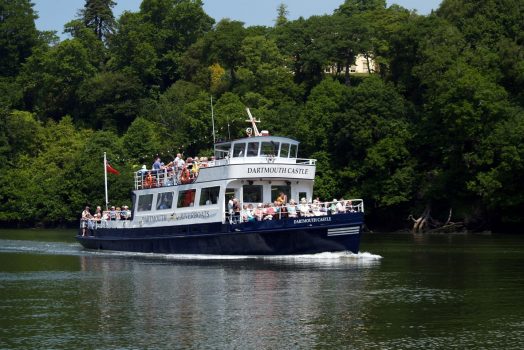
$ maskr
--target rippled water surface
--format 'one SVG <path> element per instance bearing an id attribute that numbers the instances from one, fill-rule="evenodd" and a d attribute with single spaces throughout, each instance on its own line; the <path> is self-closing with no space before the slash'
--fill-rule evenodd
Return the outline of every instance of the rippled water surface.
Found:
<path id="1" fill-rule="evenodd" d="M 447 349 L 451 348 L 520 349 L 524 340 L 524 235 L 501 236 L 368 234 L 364 236 L 360 255 L 345 253 L 270 257 L 235 257 L 112 253 L 83 250 L 73 239 L 74 231 L 0 230 L 0 349 L 171 349 L 175 348 L 216 349 Z"/>

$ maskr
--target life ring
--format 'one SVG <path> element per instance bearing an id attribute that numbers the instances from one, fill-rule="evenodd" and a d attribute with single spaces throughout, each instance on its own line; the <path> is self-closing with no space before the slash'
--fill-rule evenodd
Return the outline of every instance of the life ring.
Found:
<path id="1" fill-rule="evenodd" d="M 147 188 L 151 188 L 155 187 L 155 180 L 150 172 L 149 172 L 146 177 L 144 183 L 144 187 Z"/>
<path id="2" fill-rule="evenodd" d="M 190 172 L 188 168 L 186 167 L 185 166 L 182 170 L 180 177 L 180 181 L 182 184 L 186 184 L 190 182 L 191 178 L 190 177 Z"/>

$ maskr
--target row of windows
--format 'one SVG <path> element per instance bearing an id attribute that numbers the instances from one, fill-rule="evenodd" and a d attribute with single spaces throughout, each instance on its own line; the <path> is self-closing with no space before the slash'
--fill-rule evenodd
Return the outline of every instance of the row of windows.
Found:
<path id="1" fill-rule="evenodd" d="M 199 206 L 203 206 L 217 204 L 220 191 L 220 186 L 214 186 L 216 187 L 202 188 L 201 190 L 199 202 Z M 176 206 L 176 208 L 190 207 L 195 205 L 196 190 L 194 189 L 179 191 Z M 174 192 L 164 192 L 157 195 L 156 206 L 156 210 L 164 210 L 173 208 Z M 143 195 L 140 195 L 138 199 L 137 210 L 139 212 L 152 210 L 153 198 L 154 194 L 147 194 Z"/>
<path id="2" fill-rule="evenodd" d="M 234 143 L 232 157 L 241 157 L 248 156 L 246 157 L 269 156 L 277 156 L 285 158 L 296 158 L 298 148 L 296 144 L 283 143 L 271 141 L 266 142 L 250 142 Z M 216 153 L 217 159 L 224 158 L 230 150 L 230 145 L 228 144 L 217 146 Z"/>
<path id="3" fill-rule="evenodd" d="M 243 203 L 263 203 L 263 185 L 243 185 Z M 271 202 L 273 202 L 282 194 L 284 194 L 288 203 L 291 199 L 291 186 L 287 185 L 271 185 Z M 308 198 L 307 193 L 305 192 L 299 192 L 297 198 L 293 198 L 296 200 L 303 198 Z"/>
<path id="4" fill-rule="evenodd" d="M 242 202 L 247 203 L 263 203 L 263 185 L 244 185 Z M 219 185 L 214 187 L 202 188 L 200 191 L 199 206 L 203 206 L 217 204 L 219 199 L 220 189 Z M 176 208 L 195 207 L 196 189 L 185 190 L 179 191 L 176 203 Z M 158 193 L 155 205 L 156 210 L 167 210 L 173 208 L 174 192 L 164 192 Z M 274 202 L 282 193 L 286 196 L 288 203 L 291 198 L 291 186 L 287 185 L 273 185 L 271 188 L 271 202 Z M 137 212 L 152 211 L 153 205 L 154 194 L 146 194 L 138 197 Z M 307 193 L 299 193 L 298 199 L 306 197 Z M 225 196 L 227 197 L 234 197 L 234 190 L 231 190 L 230 196 Z"/>

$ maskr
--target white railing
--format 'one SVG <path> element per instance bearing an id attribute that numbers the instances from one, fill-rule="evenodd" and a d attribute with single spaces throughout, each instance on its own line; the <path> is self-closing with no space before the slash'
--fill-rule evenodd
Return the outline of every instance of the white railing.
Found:
<path id="1" fill-rule="evenodd" d="M 289 158 L 262 156 L 264 157 L 241 157 L 227 158 L 205 162 L 198 165 L 198 171 L 194 172 L 188 169 L 183 169 L 167 168 L 156 170 L 140 170 L 135 173 L 134 182 L 135 189 L 147 189 L 152 188 L 174 186 L 182 184 L 186 184 L 195 182 L 198 176 L 200 170 L 213 167 L 234 164 L 264 164 L 268 163 L 275 164 L 287 164 L 310 165 L 316 165 L 316 159 L 293 158 Z"/>
<path id="2" fill-rule="evenodd" d="M 290 203 L 277 206 L 273 204 L 261 204 L 254 206 L 251 202 L 246 210 L 240 203 L 241 212 L 235 212 L 230 209 L 226 211 L 226 221 L 233 223 L 238 223 L 250 221 L 275 220 L 290 218 L 294 218 L 333 215 L 357 212 L 364 213 L 364 203 L 362 199 L 342 200 L 338 201 L 326 202 L 317 201 L 296 203 L 292 204 Z"/>

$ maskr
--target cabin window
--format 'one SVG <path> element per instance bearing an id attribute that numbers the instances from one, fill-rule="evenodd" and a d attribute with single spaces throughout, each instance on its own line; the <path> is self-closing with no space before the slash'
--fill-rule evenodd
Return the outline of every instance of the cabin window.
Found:
<path id="1" fill-rule="evenodd" d="M 258 156 L 259 144 L 258 142 L 249 142 L 248 145 L 247 152 L 247 156 L 250 157 L 254 157 Z"/>
<path id="2" fill-rule="evenodd" d="M 234 143 L 233 153 L 233 157 L 244 157 L 245 153 L 245 149 L 246 147 L 245 143 L 236 143 L 235 145 Z"/>
<path id="3" fill-rule="evenodd" d="M 190 189 L 192 190 L 188 190 L 180 191 L 178 195 L 177 208 L 191 207 L 194 206 L 194 202 L 196 190 L 194 189 Z"/>
<path id="4" fill-rule="evenodd" d="M 202 206 L 216 204 L 218 203 L 218 199 L 220 190 L 220 186 L 215 186 L 217 187 L 202 188 L 200 198 L 199 205 Z"/>
<path id="5" fill-rule="evenodd" d="M 159 193 L 158 195 L 156 207 L 157 210 L 161 210 L 170 209 L 172 208 L 173 196 L 173 192 L 167 192 L 163 193 Z"/>
<path id="6" fill-rule="evenodd" d="M 303 199 L 301 198 L 306 198 L 307 201 L 307 192 L 299 192 L 299 199 L 298 199 L 299 201 Z"/>
<path id="7" fill-rule="evenodd" d="M 278 152 L 279 146 L 279 142 L 262 142 L 261 149 L 261 156 L 275 156 Z"/>
<path id="8" fill-rule="evenodd" d="M 287 204 L 290 200 L 291 192 L 291 187 L 287 185 L 273 185 L 275 186 L 271 186 L 271 201 L 274 202 L 281 194 L 282 193 L 285 197 L 286 202 Z"/>
<path id="9" fill-rule="evenodd" d="M 291 145 L 291 147 L 289 157 L 292 158 L 297 158 L 297 149 L 298 149 L 297 145 Z"/>
<path id="10" fill-rule="evenodd" d="M 139 212 L 146 211 L 150 211 L 152 207 L 153 195 L 154 194 L 147 194 L 145 195 L 140 195 L 138 199 L 138 206 L 137 211 Z"/>
<path id="11" fill-rule="evenodd" d="M 285 157 L 286 159 L 289 155 L 289 148 L 290 144 L 286 143 L 282 143 L 280 153 L 280 157 Z"/>
<path id="12" fill-rule="evenodd" d="M 263 187 L 262 185 L 244 185 L 243 188 L 243 202 L 254 203 L 260 203 L 264 201 L 262 201 Z"/>
<path id="13" fill-rule="evenodd" d="M 222 159 L 226 158 L 227 155 L 228 157 L 230 150 L 230 144 L 223 144 L 221 145 L 217 145 L 215 148 L 215 155 L 216 159 Z"/>

